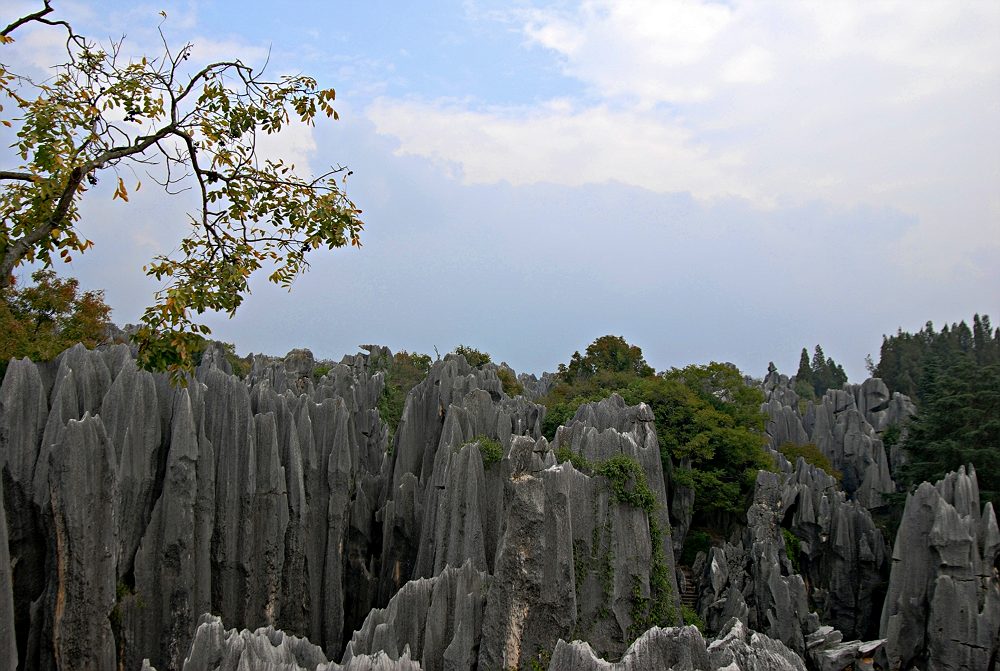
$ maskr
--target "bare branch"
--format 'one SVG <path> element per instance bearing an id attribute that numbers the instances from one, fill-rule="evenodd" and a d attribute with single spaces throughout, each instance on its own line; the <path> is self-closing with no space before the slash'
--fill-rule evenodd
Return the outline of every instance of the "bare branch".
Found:
<path id="1" fill-rule="evenodd" d="M 0 31 L 0 35 L 7 37 L 12 32 L 23 25 L 33 21 L 39 21 L 48 14 L 54 11 L 51 5 L 51 0 L 44 0 L 44 8 L 34 13 L 27 15 L 16 20 Z"/>

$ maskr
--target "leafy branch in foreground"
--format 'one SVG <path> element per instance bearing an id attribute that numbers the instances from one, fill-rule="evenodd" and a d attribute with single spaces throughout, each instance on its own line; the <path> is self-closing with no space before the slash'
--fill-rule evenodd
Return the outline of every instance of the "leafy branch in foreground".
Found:
<path id="1" fill-rule="evenodd" d="M 141 364 L 178 375 L 192 369 L 192 351 L 197 335 L 210 333 L 194 316 L 218 310 L 232 316 L 249 291 L 249 277 L 265 268 L 270 281 L 285 287 L 308 268 L 307 253 L 320 248 L 360 247 L 361 213 L 342 190 L 342 181 L 351 172 L 339 165 L 318 176 L 301 177 L 292 164 L 258 155 L 257 136 L 278 133 L 294 121 L 312 125 L 318 115 L 336 118 L 334 89 L 321 89 L 314 78 L 300 74 L 270 79 L 239 60 L 221 61 L 194 68 L 188 67 L 192 44 L 173 50 L 160 29 L 162 52 L 154 58 L 127 58 L 122 41 L 101 45 L 77 34 L 68 22 L 51 19 L 51 0 L 45 0 L 42 9 L 14 20 L 0 32 L 0 50 L 15 49 L 12 34 L 34 23 L 66 30 L 67 61 L 52 68 L 52 76 L 41 81 L 13 72 L 0 59 L 0 123 L 16 132 L 12 167 L 0 170 L 0 290 L 10 285 L 13 270 L 24 263 L 40 263 L 44 268 L 90 249 L 94 244 L 80 229 L 79 200 L 107 172 L 117 185 L 112 198 L 128 202 L 137 168 L 143 170 L 170 195 L 193 189 L 200 204 L 190 218 L 190 228 L 174 252 L 153 258 L 144 271 L 165 284 L 144 314 L 138 334 Z"/>

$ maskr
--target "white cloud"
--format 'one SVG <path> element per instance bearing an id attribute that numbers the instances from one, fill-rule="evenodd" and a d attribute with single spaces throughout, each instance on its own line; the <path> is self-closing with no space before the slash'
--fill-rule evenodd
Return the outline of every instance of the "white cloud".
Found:
<path id="1" fill-rule="evenodd" d="M 552 52 L 564 74 L 585 87 L 577 98 L 534 105 L 484 108 L 465 101 L 378 100 L 368 111 L 379 132 L 399 139 L 399 153 L 426 156 L 448 166 L 468 183 L 507 181 L 516 184 L 542 182 L 575 185 L 616 180 L 660 191 L 687 191 L 700 198 L 745 197 L 762 207 L 819 200 L 842 206 L 863 205 L 894 208 L 915 215 L 920 223 L 899 248 L 900 261 L 944 274 L 965 262 L 970 250 L 1000 249 L 1000 5 L 994 2 L 735 3 L 588 0 L 573 8 L 538 8 L 515 13 L 529 45 Z"/>
<path id="2" fill-rule="evenodd" d="M 427 156 L 446 164 L 458 164 L 457 175 L 467 183 L 491 183 L 505 181 L 515 185 L 549 182 L 574 186 L 617 181 L 665 192 L 690 190 L 703 196 L 738 195 L 753 199 L 756 195 L 728 175 L 740 161 L 737 154 L 721 152 L 710 155 L 682 125 L 665 123 L 654 115 L 640 111 L 615 110 L 605 106 L 574 108 L 564 100 L 536 109 L 471 111 L 458 106 L 378 99 L 367 111 L 379 132 L 403 139 L 398 153 Z"/>

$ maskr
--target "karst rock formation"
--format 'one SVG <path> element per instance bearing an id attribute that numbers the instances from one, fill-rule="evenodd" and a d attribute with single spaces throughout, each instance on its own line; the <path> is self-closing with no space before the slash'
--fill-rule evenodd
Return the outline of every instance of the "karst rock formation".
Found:
<path id="1" fill-rule="evenodd" d="M 393 436 L 379 411 L 389 350 L 370 345 L 314 378 L 316 363 L 308 350 L 294 350 L 281 360 L 256 356 L 245 379 L 234 375 L 220 345 L 212 344 L 185 386 L 138 368 L 129 346 L 72 347 L 50 363 L 10 362 L 0 392 L 0 669 L 113 671 L 497 669 L 740 669 L 997 668 L 1000 606 L 997 570 L 1000 536 L 993 507 L 980 508 L 974 470 L 961 470 L 910 495 L 894 547 L 873 522 L 870 511 L 896 488 L 880 432 L 912 415 L 913 405 L 873 381 L 829 393 L 802 413 L 787 380 L 774 373 L 765 381 L 770 444 L 814 441 L 844 473 L 843 484 L 802 460 L 760 474 L 745 530 L 701 557 L 694 568 L 704 632 L 683 623 L 670 508 L 683 498 L 670 494 L 649 406 L 627 406 L 618 395 L 582 406 L 550 443 L 540 434 L 545 408 L 534 402 L 553 382 L 521 375 L 525 396 L 508 397 L 492 363 L 474 369 L 461 355 L 447 355 L 410 392 Z M 790 562 L 783 528 L 800 540 L 800 566 Z"/>

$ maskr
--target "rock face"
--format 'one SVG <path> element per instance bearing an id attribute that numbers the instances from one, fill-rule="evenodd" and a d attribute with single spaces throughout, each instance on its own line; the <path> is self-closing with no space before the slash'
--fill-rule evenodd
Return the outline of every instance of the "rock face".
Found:
<path id="1" fill-rule="evenodd" d="M 700 589 L 697 608 L 709 632 L 723 631 L 726 622 L 735 617 L 748 627 L 781 642 L 799 656 L 808 657 L 816 668 L 841 669 L 850 664 L 861 665 L 863 658 L 881 646 L 882 641 L 843 643 L 844 634 L 830 625 L 821 625 L 820 614 L 812 611 L 806 584 L 789 559 L 781 522 L 790 517 L 806 538 L 803 561 L 816 561 L 816 573 L 822 574 L 823 562 L 833 563 L 828 591 L 814 586 L 813 591 L 825 596 L 823 618 L 841 619 L 856 629 L 867 614 L 859 610 L 859 592 L 862 606 L 870 585 L 839 584 L 837 574 L 876 563 L 863 551 L 881 538 L 877 531 L 864 525 L 872 523 L 865 510 L 845 500 L 841 492 L 813 492 L 814 483 L 830 484 L 800 459 L 793 474 L 785 475 L 759 471 L 753 503 L 747 513 L 748 526 L 741 539 L 713 548 L 701 567 Z M 836 560 L 826 555 L 840 555 Z"/>
<path id="2" fill-rule="evenodd" d="M 841 631 L 847 639 L 872 638 L 878 634 L 877 612 L 888 569 L 889 554 L 881 531 L 876 527 L 868 510 L 857 502 L 848 500 L 835 479 L 820 469 L 807 464 L 800 458 L 792 473 L 783 477 L 781 520 L 799 541 L 798 561 L 809 588 L 810 601 L 816 609 L 821 621 Z"/>
<path id="3" fill-rule="evenodd" d="M 972 668 L 996 658 L 1000 605 L 996 571 L 1000 537 L 992 507 L 980 512 L 974 474 L 960 473 L 912 495 L 897 544 L 879 641 L 843 640 L 870 637 L 888 559 L 885 545 L 867 510 L 886 488 L 879 432 L 907 410 L 874 382 L 833 392 L 801 416 L 787 380 L 768 378 L 771 440 L 816 440 L 851 473 L 853 492 L 845 496 L 835 480 L 801 460 L 780 474 L 760 472 L 745 531 L 701 561 L 697 609 L 715 639 L 709 643 L 692 627 L 682 627 L 671 517 L 652 412 L 647 405 L 626 406 L 619 396 L 583 405 L 550 444 L 540 433 L 545 409 L 523 397 L 506 397 L 495 366 L 472 367 L 461 355 L 435 361 L 426 379 L 410 392 L 394 437 L 378 412 L 390 351 L 376 346 L 319 370 L 309 350 L 295 350 L 282 360 L 256 356 L 246 380 L 233 376 L 224 348 L 213 344 L 185 388 L 138 369 L 127 345 L 93 351 L 74 346 L 51 364 L 11 361 L 0 391 L 0 666 L 13 669 L 212 669 L 332 670 L 337 669 L 803 669 L 864 669 L 871 659 L 944 668 Z M 783 528 L 799 538 L 798 567 L 789 559 Z M 682 495 L 675 491 L 676 519 L 691 519 Z M 527 383 L 539 394 L 550 378 Z"/>
<path id="4" fill-rule="evenodd" d="M 306 351 L 256 367 L 259 380 L 252 386 L 232 376 L 222 348 L 212 347 L 186 388 L 171 387 L 166 378 L 138 370 L 127 346 L 92 352 L 78 346 L 64 352 L 52 365 L 12 361 L 0 389 L 0 458 L 8 536 L 3 549 L 10 554 L 9 590 L 1 593 L 13 602 L 14 649 L 23 668 L 139 668 L 144 658 L 161 669 L 181 669 L 200 613 L 217 612 L 236 625 L 253 628 L 271 625 L 309 636 L 331 654 L 339 653 L 346 634 L 361 624 L 376 590 L 374 558 L 380 536 L 373 514 L 379 498 L 387 432 L 376 411 L 383 376 L 368 367 L 368 355 L 347 358 L 318 383 L 302 377 L 312 358 Z"/>
<path id="5" fill-rule="evenodd" d="M 576 641 L 568 644 L 560 639 L 552 656 L 549 671 L 678 671 L 696 669 L 707 671 L 719 670 L 732 671 L 805 671 L 805 666 L 800 658 L 781 643 L 756 632 L 751 632 L 735 617 L 727 623 L 719 637 L 708 645 L 696 627 L 660 628 L 654 626 L 633 643 L 617 663 L 609 663 L 600 658 L 587 643 Z"/>
<path id="6" fill-rule="evenodd" d="M 15 632 L 15 615 L 13 599 L 13 588 L 10 567 L 6 513 L 3 506 L 3 485 L 0 479 L 0 661 L 6 669 L 16 669 L 18 659 Z"/>
<path id="7" fill-rule="evenodd" d="M 807 404 L 804 413 L 800 414 L 800 399 L 793 389 L 794 379 L 781 375 L 772 368 L 763 383 L 766 401 L 762 408 L 768 417 L 767 431 L 773 451 L 788 442 L 797 444 L 814 443 L 843 475 L 841 486 L 850 498 L 871 509 L 885 504 L 884 495 L 896 491 L 890 466 L 901 463 L 902 455 L 896 444 L 890 454 L 881 440 L 882 434 L 892 426 L 902 430 L 915 412 L 915 406 L 906 396 L 896 393 L 891 396 L 883 381 L 874 377 L 859 385 L 845 385 L 843 389 L 827 391 L 821 399 Z"/>
<path id="8" fill-rule="evenodd" d="M 924 482 L 908 497 L 893 551 L 891 576 L 881 618 L 880 634 L 888 639 L 885 651 L 890 668 L 981 669 L 995 668 L 1000 652 L 1000 579 L 998 575 L 998 557 L 1000 553 L 1000 533 L 992 504 L 988 503 L 981 509 L 975 471 L 972 467 L 951 473 L 934 485 Z"/>
<path id="9" fill-rule="evenodd" d="M 348 669 L 360 659 L 381 653 L 394 661 L 415 660 L 423 670 L 472 668 L 476 661 L 481 633 L 485 595 L 490 579 L 488 574 L 476 570 L 470 559 L 459 568 L 447 567 L 434 578 L 424 578 L 411 581 L 392 597 L 386 609 L 373 609 L 359 630 L 355 632 L 345 651 L 343 663 Z"/>

